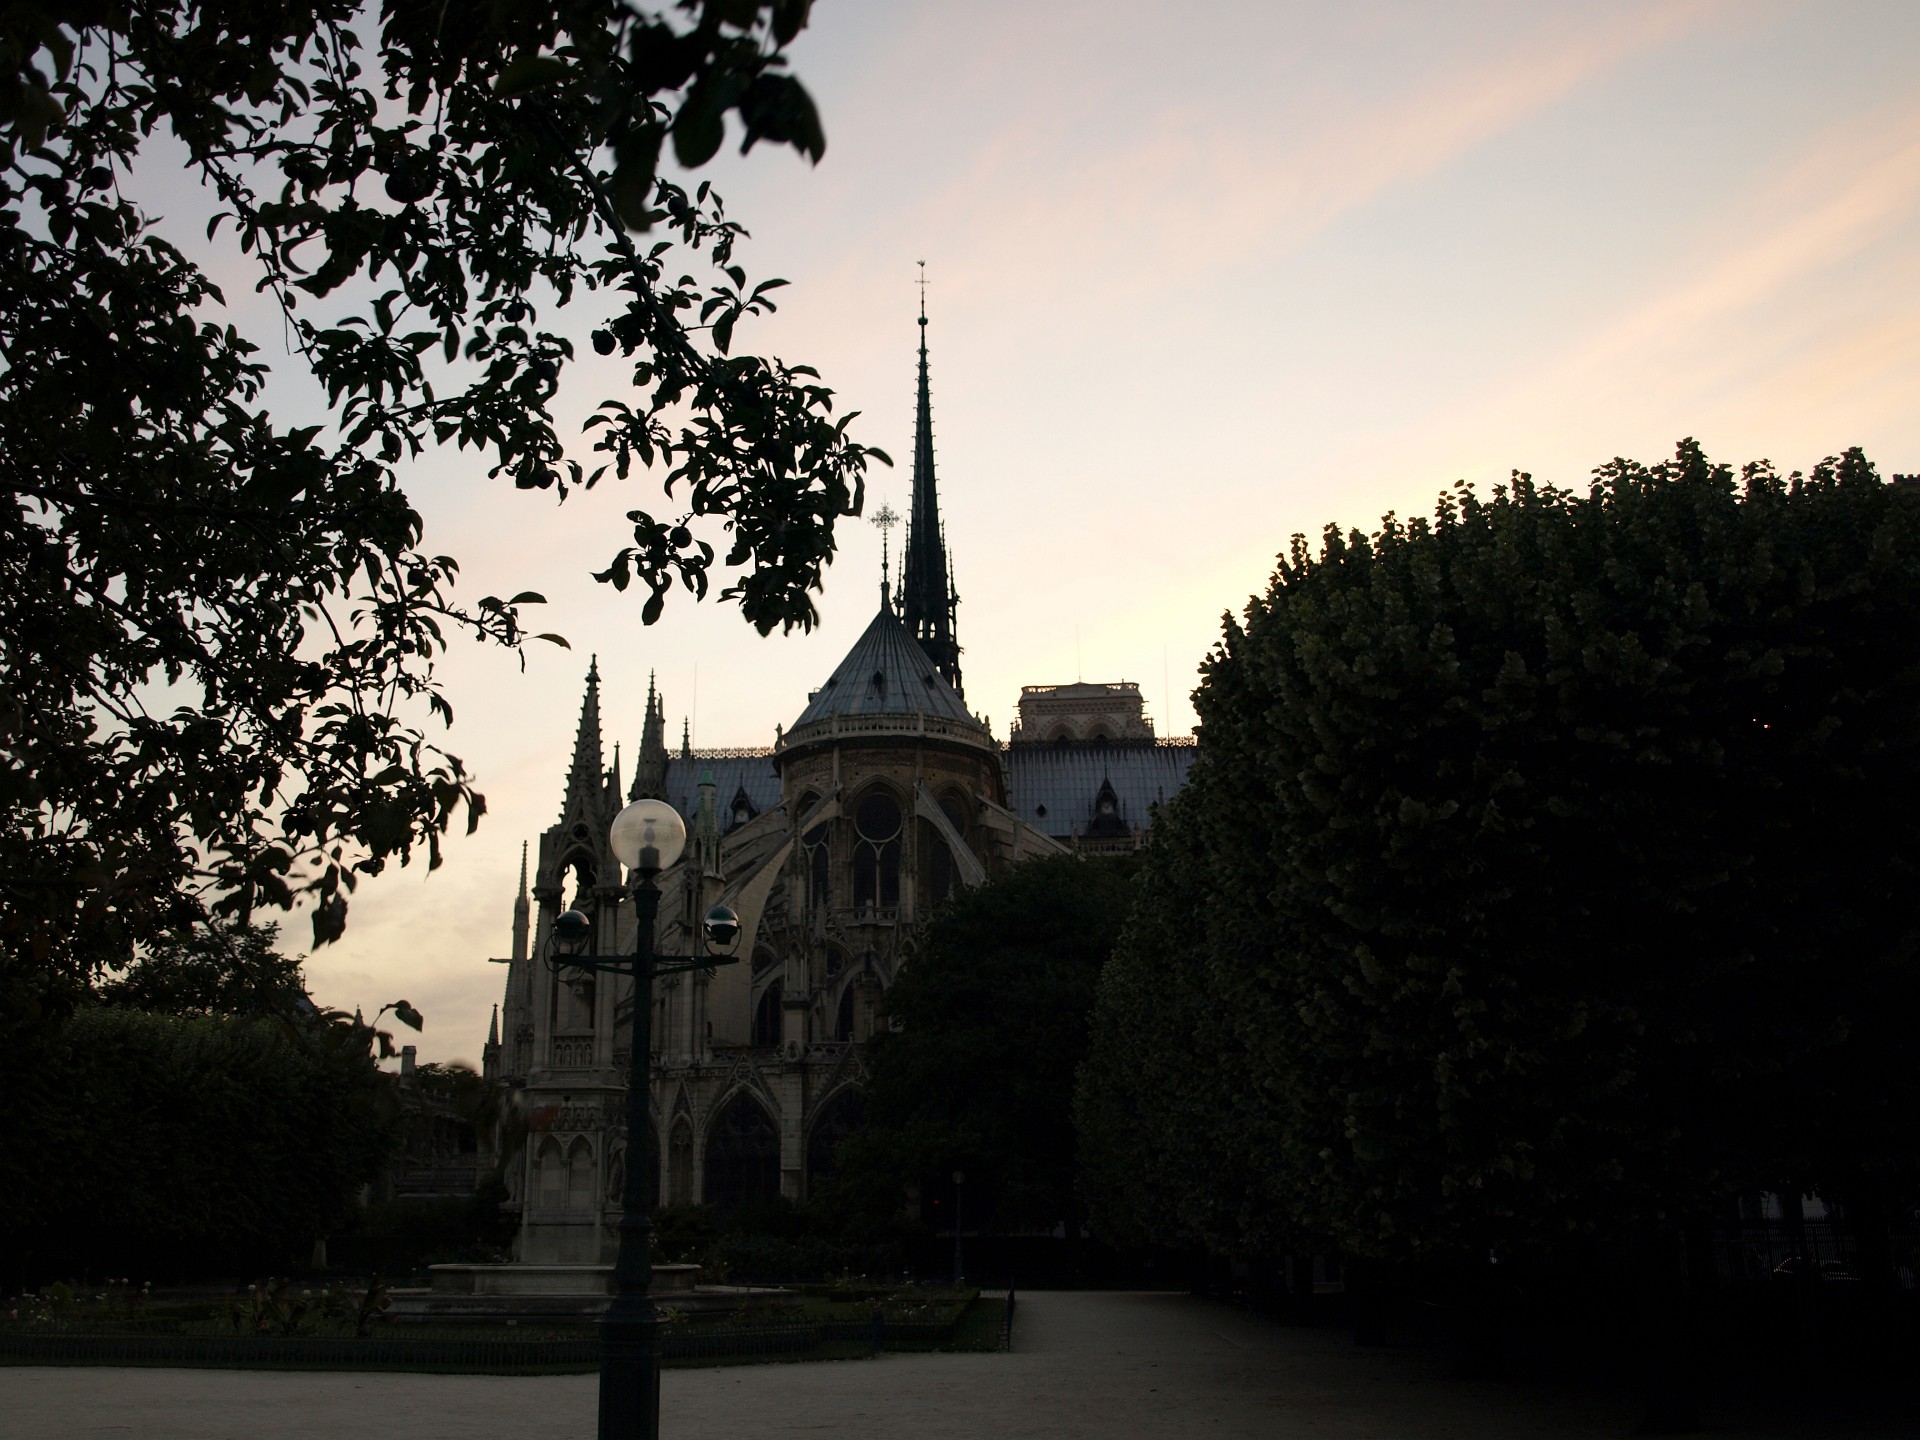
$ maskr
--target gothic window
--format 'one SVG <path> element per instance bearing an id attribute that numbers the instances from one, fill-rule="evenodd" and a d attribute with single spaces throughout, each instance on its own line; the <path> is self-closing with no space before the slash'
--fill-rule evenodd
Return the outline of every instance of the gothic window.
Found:
<path id="1" fill-rule="evenodd" d="M 828 902 L 830 865 L 830 825 L 824 822 L 806 833 L 802 842 L 807 856 L 809 879 L 809 898 L 812 905 L 823 908 Z"/>
<path id="2" fill-rule="evenodd" d="M 959 865 L 943 834 L 930 820 L 923 820 L 919 826 L 918 872 L 921 878 L 921 894 L 925 905 L 930 907 L 946 898 L 961 885 Z M 940 811 L 952 831 L 964 841 L 968 838 L 970 805 L 958 791 L 949 790 L 939 795 L 937 802 Z"/>
<path id="3" fill-rule="evenodd" d="M 782 986 L 776 979 L 767 987 L 755 1009 L 751 1041 L 754 1046 L 777 1046 L 782 1040 Z"/>
<path id="4" fill-rule="evenodd" d="M 857 987 L 850 982 L 843 989 L 837 1012 L 834 1036 L 837 1041 L 851 1041 L 854 1037 L 855 1009 L 855 992 Z"/>
<path id="5" fill-rule="evenodd" d="M 842 1141 L 861 1127 L 864 1117 L 864 1096 L 858 1089 L 846 1088 L 830 1099 L 817 1116 L 808 1138 L 807 1155 L 807 1169 L 810 1185 L 813 1179 L 831 1176 L 835 1167 L 835 1152 Z"/>
<path id="6" fill-rule="evenodd" d="M 592 917 L 594 908 L 592 904 L 591 893 L 597 882 L 597 870 L 588 855 L 576 853 L 562 862 L 562 875 L 570 873 L 573 878 L 573 897 L 567 907 Z M 585 840 L 584 827 L 575 827 L 581 839 Z"/>
<path id="7" fill-rule="evenodd" d="M 780 1192 L 780 1143 L 777 1124 L 766 1108 L 748 1093 L 737 1094 L 710 1122 L 707 1133 L 704 1194 L 705 1202 L 724 1212 L 745 1203 L 775 1198 Z"/>
<path id="8" fill-rule="evenodd" d="M 956 888 L 958 871 L 948 844 L 930 822 L 923 821 L 920 828 L 920 867 L 927 903 L 931 905 L 945 899 Z"/>
<path id="9" fill-rule="evenodd" d="M 593 1149 L 585 1137 L 577 1137 L 567 1151 L 565 1206 L 568 1210 L 593 1209 L 595 1186 Z"/>
<path id="10" fill-rule="evenodd" d="M 886 790 L 874 789 L 861 800 L 855 812 L 856 841 L 853 862 L 853 900 L 856 907 L 890 907 L 899 904 L 900 835 L 902 816 L 899 804 Z"/>
<path id="11" fill-rule="evenodd" d="M 757 813 L 743 786 L 738 788 L 730 806 L 731 822 L 728 830 L 740 828 L 756 817 Z"/>
<path id="12" fill-rule="evenodd" d="M 969 812 L 971 807 L 963 796 L 956 792 L 949 791 L 940 795 L 938 802 L 940 808 L 957 835 L 964 840 L 969 838 Z"/>
<path id="13" fill-rule="evenodd" d="M 669 1142 L 669 1166 L 668 1185 L 669 1203 L 676 1205 L 688 1205 L 692 1204 L 692 1167 L 693 1145 L 691 1125 L 683 1115 L 674 1125 Z"/>

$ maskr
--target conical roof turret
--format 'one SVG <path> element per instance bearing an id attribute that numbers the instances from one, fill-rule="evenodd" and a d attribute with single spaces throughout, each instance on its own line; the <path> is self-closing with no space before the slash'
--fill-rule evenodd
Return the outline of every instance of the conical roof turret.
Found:
<path id="1" fill-rule="evenodd" d="M 910 728 L 922 718 L 986 732 L 968 710 L 962 696 L 945 680 L 923 648 L 890 609 L 882 608 L 825 682 L 812 696 L 786 737 L 791 742 L 807 727 L 833 718 L 873 720 L 891 716 Z"/>

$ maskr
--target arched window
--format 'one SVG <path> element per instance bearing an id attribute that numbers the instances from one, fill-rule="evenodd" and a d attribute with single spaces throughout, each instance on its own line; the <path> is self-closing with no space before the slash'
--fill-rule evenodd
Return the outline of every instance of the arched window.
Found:
<path id="1" fill-rule="evenodd" d="M 832 1175 L 835 1167 L 835 1152 L 842 1141 L 861 1128 L 864 1118 L 864 1095 L 859 1089 L 845 1088 L 827 1102 L 816 1117 L 808 1137 L 807 1152 L 807 1169 L 810 1190 L 813 1179 Z"/>
<path id="2" fill-rule="evenodd" d="M 574 969 L 561 972 L 550 981 L 549 1025 L 557 1032 L 590 1030 L 593 1025 L 594 987 L 591 972 Z M 590 927 L 588 940 L 582 948 L 583 953 L 599 953 L 597 926 L 597 907 L 591 899 L 597 876 L 592 856 L 576 850 L 561 861 L 559 869 L 563 877 L 571 876 L 572 899 L 563 906 L 588 917 Z M 585 839 L 585 826 L 575 826 L 576 839 Z"/>
<path id="3" fill-rule="evenodd" d="M 885 789 L 873 789 L 861 800 L 855 812 L 856 841 L 853 862 L 853 901 L 856 908 L 889 907 L 899 904 L 899 868 L 902 813 L 898 802 Z"/>
<path id="4" fill-rule="evenodd" d="M 776 980 L 768 985 L 755 1008 L 751 1039 L 751 1043 L 756 1046 L 778 1046 L 782 1039 L 782 985 Z"/>
<path id="5" fill-rule="evenodd" d="M 851 1041 L 854 1037 L 856 984 L 850 982 L 843 989 L 837 1011 L 834 1038 L 838 1041 Z"/>
<path id="6" fill-rule="evenodd" d="M 973 807 L 963 795 L 956 791 L 945 791 L 938 798 L 939 807 L 958 836 L 970 842 L 970 820 Z"/>
<path id="7" fill-rule="evenodd" d="M 573 898 L 567 907 L 579 911 L 593 919 L 594 908 L 591 902 L 592 892 L 597 882 L 597 870 L 591 856 L 575 852 L 562 861 L 561 869 L 563 874 L 571 874 L 573 881 Z M 584 825 L 576 828 L 576 838 L 583 841 L 587 839 Z"/>
<path id="8" fill-rule="evenodd" d="M 918 867 L 923 903 L 929 908 L 948 897 L 960 884 L 960 868 L 954 853 L 940 830 L 929 820 L 922 820 L 919 829 Z M 954 833 L 965 843 L 969 840 L 971 805 L 959 791 L 947 790 L 940 794 L 937 801 L 941 814 Z"/>
<path id="9" fill-rule="evenodd" d="M 595 1194 L 593 1149 L 585 1137 L 576 1137 L 567 1152 L 565 1209 L 582 1210 L 593 1208 Z"/>
<path id="10" fill-rule="evenodd" d="M 957 886 L 958 870 L 950 848 L 943 837 L 929 821 L 921 820 L 919 830 L 919 868 L 923 883 L 923 893 L 929 906 L 947 898 Z"/>
<path id="11" fill-rule="evenodd" d="M 807 858 L 809 881 L 808 889 L 810 904 L 819 908 L 828 904 L 830 865 L 830 824 L 823 822 L 807 832 L 802 841 Z"/>
<path id="12" fill-rule="evenodd" d="M 682 1116 L 675 1122 L 669 1142 L 669 1165 L 668 1188 L 669 1203 L 676 1205 L 692 1204 L 693 1154 L 692 1127 L 686 1117 Z"/>
<path id="13" fill-rule="evenodd" d="M 748 1202 L 775 1198 L 780 1192 L 780 1145 L 777 1124 L 766 1108 L 748 1093 L 739 1093 L 714 1117 L 707 1130 L 704 1201 L 723 1212 Z"/>

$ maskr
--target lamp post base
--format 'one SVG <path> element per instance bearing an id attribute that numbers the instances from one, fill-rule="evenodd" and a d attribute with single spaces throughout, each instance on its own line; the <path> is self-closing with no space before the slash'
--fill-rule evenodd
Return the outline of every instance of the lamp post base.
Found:
<path id="1" fill-rule="evenodd" d="M 661 1320 L 650 1299 L 644 1296 L 617 1296 L 599 1322 L 603 1356 L 599 1397 L 599 1435 L 602 1440 L 658 1440 L 659 1394 L 658 1342 Z"/>

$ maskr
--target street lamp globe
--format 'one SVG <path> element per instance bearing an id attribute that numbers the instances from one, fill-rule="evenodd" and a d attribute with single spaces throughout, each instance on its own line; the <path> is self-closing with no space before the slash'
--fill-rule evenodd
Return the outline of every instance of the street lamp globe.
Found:
<path id="1" fill-rule="evenodd" d="M 729 954 L 738 942 L 741 930 L 741 922 L 736 910 L 724 904 L 716 904 L 705 914 L 703 926 L 711 950 L 723 954 Z"/>
<path id="2" fill-rule="evenodd" d="M 591 923 L 587 916 L 578 910 L 569 909 L 557 916 L 553 922 L 552 931 L 555 948 L 565 953 L 578 953 L 591 937 Z"/>
<path id="3" fill-rule="evenodd" d="M 629 804 L 615 817 L 610 829 L 610 845 L 617 859 L 628 868 L 644 875 L 651 875 L 668 868 L 680 858 L 686 844 L 686 828 L 683 820 L 672 807 L 659 800 L 643 799 Z"/>

